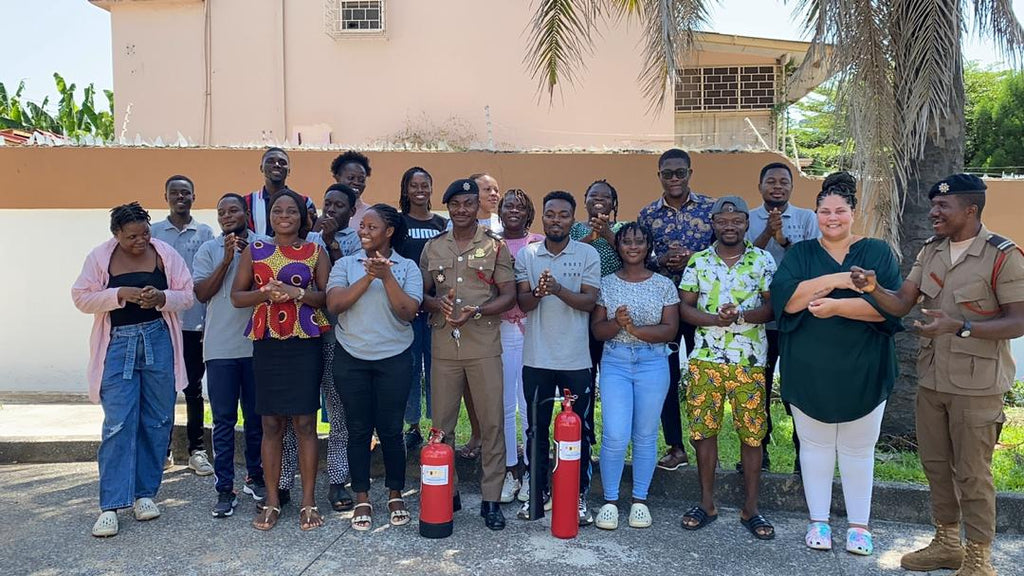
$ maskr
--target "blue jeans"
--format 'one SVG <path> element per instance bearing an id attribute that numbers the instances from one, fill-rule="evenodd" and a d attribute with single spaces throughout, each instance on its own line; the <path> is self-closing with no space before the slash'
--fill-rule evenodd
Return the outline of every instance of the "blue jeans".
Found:
<path id="1" fill-rule="evenodd" d="M 255 382 L 251 357 L 231 359 L 214 359 L 206 362 L 207 387 L 210 407 L 213 417 L 212 439 L 216 482 L 215 488 L 219 492 L 231 492 L 234 487 L 235 468 L 234 464 L 235 444 L 235 430 L 238 418 L 238 408 L 240 403 L 244 419 L 245 453 L 248 478 L 259 480 L 263 478 L 261 458 L 262 425 L 261 416 L 255 413 Z"/>
<path id="2" fill-rule="evenodd" d="M 100 392 L 100 402 L 104 412 L 101 443 L 98 453 L 100 481 L 100 507 L 105 511 L 130 507 L 137 498 L 155 498 L 161 482 L 165 457 L 172 426 L 172 417 L 175 399 L 174 354 L 167 324 L 161 319 L 143 323 L 113 328 L 106 354 Z"/>
<path id="3" fill-rule="evenodd" d="M 657 440 L 660 414 L 669 388 L 669 348 L 664 344 L 626 344 L 606 341 L 600 368 L 600 378 L 603 426 L 600 470 L 605 500 L 618 501 L 619 486 L 623 472 L 626 449 L 631 439 L 633 443 L 633 498 L 646 500 L 657 459 Z"/>
<path id="4" fill-rule="evenodd" d="M 411 384 L 405 411 L 404 420 L 407 425 L 420 422 L 422 405 L 421 386 L 425 393 L 426 406 L 425 411 L 426 418 L 430 420 L 431 392 L 430 378 L 431 368 L 431 328 L 428 322 L 429 315 L 421 311 L 413 321 L 414 338 L 411 348 L 413 367 Z"/>

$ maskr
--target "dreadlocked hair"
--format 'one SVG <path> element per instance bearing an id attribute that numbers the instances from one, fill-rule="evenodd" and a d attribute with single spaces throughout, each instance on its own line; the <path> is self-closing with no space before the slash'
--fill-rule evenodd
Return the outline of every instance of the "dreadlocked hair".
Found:
<path id="1" fill-rule="evenodd" d="M 856 209 L 857 202 L 856 195 L 856 180 L 849 172 L 843 171 L 830 174 L 824 179 L 821 190 L 817 196 L 816 201 L 816 206 L 819 206 L 825 197 L 833 195 L 839 196 L 845 200 L 851 209 Z"/>
<path id="2" fill-rule="evenodd" d="M 401 179 L 400 187 L 399 208 L 402 213 L 408 213 L 411 208 L 408 191 L 408 187 L 413 176 L 417 174 L 423 174 L 432 186 L 432 176 L 423 167 L 415 166 L 408 169 L 403 175 Z M 428 198 L 427 208 L 428 212 L 432 207 Z"/>
<path id="3" fill-rule="evenodd" d="M 600 179 L 591 183 L 586 189 L 584 198 L 586 201 L 586 196 L 595 185 L 602 184 L 608 187 L 611 193 L 612 201 L 612 213 L 616 221 L 618 218 L 618 199 L 617 190 L 605 179 Z"/>
<path id="4" fill-rule="evenodd" d="M 121 230 L 127 225 L 136 222 L 145 222 L 148 224 L 151 220 L 149 213 L 136 201 L 127 204 L 116 206 L 110 210 L 111 217 L 110 224 L 110 229 L 112 233 L 116 233 Z"/>
<path id="5" fill-rule="evenodd" d="M 623 224 L 615 233 L 615 245 L 617 254 L 622 239 L 628 234 L 633 233 L 641 235 L 645 239 L 647 246 L 647 250 L 643 260 L 646 262 L 650 260 L 654 249 L 654 241 L 653 234 L 647 226 L 635 221 L 631 221 Z"/>
<path id="6" fill-rule="evenodd" d="M 502 210 L 504 204 L 509 197 L 517 199 L 525 205 L 526 214 L 526 218 L 523 226 L 524 230 L 528 230 L 532 224 L 535 218 L 535 208 L 532 201 L 525 191 L 519 188 L 513 188 L 507 190 L 500 199 L 497 206 L 497 211 L 500 218 Z"/>

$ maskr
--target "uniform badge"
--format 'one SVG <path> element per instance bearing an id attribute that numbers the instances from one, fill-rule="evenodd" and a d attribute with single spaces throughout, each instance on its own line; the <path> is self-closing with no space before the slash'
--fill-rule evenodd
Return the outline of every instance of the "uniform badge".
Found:
<path id="1" fill-rule="evenodd" d="M 949 192 L 950 188 L 949 184 L 945 182 L 941 182 L 939 186 L 939 191 L 941 194 L 945 194 Z"/>
<path id="2" fill-rule="evenodd" d="M 482 248 L 477 248 L 474 254 L 475 257 L 480 258 L 484 257 L 485 253 L 484 249 Z"/>
<path id="3" fill-rule="evenodd" d="M 436 276 L 436 282 L 439 283 L 444 283 L 446 278 L 444 274 L 444 267 L 439 267 L 439 270 Z"/>

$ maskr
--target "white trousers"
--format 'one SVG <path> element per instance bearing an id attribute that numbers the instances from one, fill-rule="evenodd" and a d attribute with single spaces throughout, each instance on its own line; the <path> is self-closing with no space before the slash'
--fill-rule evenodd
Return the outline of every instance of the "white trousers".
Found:
<path id="1" fill-rule="evenodd" d="M 522 415 L 520 430 L 522 437 L 522 445 L 526 444 L 527 413 L 528 408 L 525 399 L 522 378 L 522 355 L 524 336 L 519 327 L 509 322 L 502 320 L 500 326 L 500 331 L 502 348 L 503 382 L 504 434 L 506 447 L 506 466 L 514 466 L 518 463 L 517 442 L 517 412 Z"/>
<path id="2" fill-rule="evenodd" d="M 798 409 L 795 405 L 791 406 L 794 423 L 800 440 L 800 459 L 803 485 L 811 521 L 829 522 L 832 489 L 837 455 L 845 503 L 849 524 L 869 525 L 873 484 L 874 448 L 879 437 L 881 423 L 886 403 L 884 401 L 870 413 L 854 421 L 838 423 L 827 423 L 815 420 Z"/>

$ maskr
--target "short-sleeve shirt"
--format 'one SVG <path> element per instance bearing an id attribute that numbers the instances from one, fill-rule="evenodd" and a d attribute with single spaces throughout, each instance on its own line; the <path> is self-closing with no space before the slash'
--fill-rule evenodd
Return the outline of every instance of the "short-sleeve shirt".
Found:
<path id="1" fill-rule="evenodd" d="M 194 273 L 193 266 L 195 256 L 201 246 L 215 237 L 211 227 L 192 218 L 185 228 L 178 230 L 169 218 L 153 224 L 151 233 L 153 238 L 159 239 L 171 245 L 182 257 L 188 267 L 190 273 Z M 191 308 L 179 314 L 183 331 L 203 331 L 206 305 L 196 301 Z"/>
<path id="2" fill-rule="evenodd" d="M 713 198 L 691 191 L 686 203 L 678 210 L 665 203 L 664 196 L 640 210 L 637 221 L 651 230 L 654 240 L 654 248 L 653 255 L 655 259 L 666 253 L 673 242 L 678 242 L 680 246 L 694 252 L 706 249 L 713 242 L 714 234 L 711 225 L 711 210 L 714 204 Z M 681 274 L 671 272 L 666 269 L 656 270 L 677 283 Z"/>
<path id="3" fill-rule="evenodd" d="M 1016 246 L 1005 245 L 1005 251 L 989 242 L 992 233 L 983 226 L 978 235 L 955 264 L 951 263 L 948 239 L 930 239 L 918 254 L 907 280 L 919 286 L 923 299 L 920 305 L 925 308 L 938 308 L 956 320 L 984 321 L 999 314 L 1002 305 L 1024 301 L 1024 257 Z M 1011 388 L 1015 370 L 1009 340 L 992 340 L 972 337 L 962 338 L 952 334 L 944 334 L 934 338 L 921 337 L 918 364 L 919 386 L 941 392 L 964 395 L 988 395 L 1003 394 Z M 1002 262 L 993 286 L 993 274 L 1001 254 Z"/>
<path id="4" fill-rule="evenodd" d="M 693 255 L 684 271 L 679 287 L 681 291 L 698 293 L 697 309 L 705 313 L 717 315 L 720 307 L 727 303 L 735 304 L 742 310 L 751 310 L 765 303 L 761 293 L 768 292 L 776 268 L 775 261 L 768 252 L 745 242 L 746 249 L 738 261 L 730 268 L 719 256 L 714 245 Z M 767 349 L 766 331 L 763 324 L 735 323 L 727 327 L 711 326 L 696 327 L 694 351 L 689 355 L 692 359 L 724 364 L 735 364 L 745 366 L 762 366 L 766 365 Z"/>
<path id="5" fill-rule="evenodd" d="M 450 230 L 428 241 L 421 256 L 420 263 L 421 273 L 432 280 L 435 295 L 443 295 L 453 290 L 455 307 L 459 309 L 465 306 L 480 306 L 498 295 L 498 285 L 514 281 L 510 252 L 496 234 L 479 225 L 474 236 L 461 250 Z M 432 328 L 431 353 L 434 358 L 449 360 L 475 359 L 501 356 L 500 315 L 485 315 L 478 319 L 471 318 L 459 328 L 460 337 L 457 343 L 444 315 L 439 312 L 431 314 L 429 322 Z"/>
<path id="6" fill-rule="evenodd" d="M 790 246 L 800 241 L 819 238 L 821 233 L 817 223 L 817 217 L 814 211 L 789 204 L 782 214 L 783 232 Z M 745 238 L 752 242 L 760 236 L 768 226 L 769 212 L 763 204 L 753 209 L 749 212 L 749 227 Z M 768 242 L 764 249 L 772 255 L 777 266 L 782 260 L 787 249 L 778 244 L 773 237 Z"/>
<path id="7" fill-rule="evenodd" d="M 597 250 L 601 261 L 601 275 L 606 276 L 615 272 L 622 267 L 622 262 L 614 246 L 604 238 L 600 236 L 589 244 Z M 577 221 L 573 224 L 570 230 L 570 238 L 574 240 L 583 241 L 591 232 L 591 227 L 586 223 Z M 618 231 L 626 222 L 614 222 L 610 228 L 613 233 Z"/>
<path id="8" fill-rule="evenodd" d="M 245 329 L 252 316 L 252 307 L 236 308 L 230 300 L 230 294 L 238 266 L 240 255 L 237 251 L 225 274 L 222 284 L 206 305 L 206 313 L 203 343 L 203 357 L 205 361 L 251 357 L 253 348 L 251 340 L 245 336 Z M 224 236 L 222 235 L 204 243 L 196 253 L 193 268 L 194 283 L 198 283 L 212 276 L 223 259 L 224 249 Z M 245 230 L 245 239 L 250 243 L 258 237 L 251 231 Z"/>
<path id="9" fill-rule="evenodd" d="M 410 347 L 414 336 L 411 323 L 398 317 L 392 309 L 382 279 L 374 278 L 367 289 L 350 308 L 339 314 L 335 328 L 336 339 L 346 352 L 358 359 L 372 361 L 396 356 Z M 367 258 L 365 251 L 361 251 L 338 260 L 333 266 L 327 285 L 328 294 L 332 288 L 349 287 L 367 274 L 362 260 Z M 404 292 L 417 302 L 421 302 L 423 295 L 422 277 L 413 262 L 393 251 L 389 259 L 394 263 L 390 271 Z"/>
<path id="10" fill-rule="evenodd" d="M 523 358 L 524 365 L 536 368 L 556 370 L 574 370 L 589 369 L 591 365 L 589 353 L 589 313 L 572 308 L 553 294 L 540 299 L 537 308 L 526 313 Z M 558 254 L 551 254 L 546 247 L 546 242 L 531 243 L 519 251 L 515 263 L 516 282 L 528 282 L 531 288 L 535 288 L 543 271 L 548 269 L 555 280 L 566 290 L 580 292 L 583 285 L 601 288 L 600 256 L 592 246 L 570 239 L 564 249 Z"/>
<path id="11" fill-rule="evenodd" d="M 600 294 L 597 304 L 607 309 L 607 319 L 613 319 L 619 306 L 626 305 L 634 326 L 649 326 L 661 324 L 664 307 L 678 305 L 679 301 L 678 291 L 670 279 L 654 272 L 651 277 L 640 282 L 631 282 L 621 279 L 614 273 L 602 277 Z M 621 328 L 611 341 L 627 344 L 642 344 L 642 340 Z"/>

